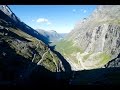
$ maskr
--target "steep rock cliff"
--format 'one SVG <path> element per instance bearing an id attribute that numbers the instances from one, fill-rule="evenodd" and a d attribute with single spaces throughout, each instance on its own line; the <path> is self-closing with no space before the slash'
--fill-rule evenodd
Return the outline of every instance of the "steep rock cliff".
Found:
<path id="1" fill-rule="evenodd" d="M 72 67 L 77 67 L 72 69 L 74 70 L 89 69 L 105 67 L 103 66 L 113 59 L 117 57 L 120 52 L 120 13 L 120 6 L 118 5 L 99 5 L 94 11 L 88 18 L 86 18 L 75 25 L 74 29 L 72 30 L 64 40 L 58 43 L 56 48 L 62 53 L 71 64 Z M 68 43 L 72 43 L 67 46 L 64 45 Z M 63 47 L 60 47 L 61 43 Z M 66 53 L 69 52 L 69 54 Z M 68 48 L 67 50 L 65 49 Z"/>

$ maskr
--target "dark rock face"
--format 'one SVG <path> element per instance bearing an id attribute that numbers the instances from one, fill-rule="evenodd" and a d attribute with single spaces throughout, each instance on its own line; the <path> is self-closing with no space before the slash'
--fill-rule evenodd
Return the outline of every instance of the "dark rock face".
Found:
<path id="1" fill-rule="evenodd" d="M 9 84 L 9 82 L 14 84 L 14 82 L 23 83 L 25 80 L 25 82 L 30 79 L 31 75 L 36 76 L 33 72 L 37 72 L 36 70 L 40 71 L 38 75 L 41 75 L 41 79 L 42 77 L 44 80 L 48 78 L 48 79 L 53 78 L 53 80 L 56 79 L 56 74 L 53 75 L 52 71 L 53 72 L 60 72 L 64 71 L 64 66 L 63 66 L 61 61 L 57 55 L 49 48 L 50 47 L 41 40 L 43 40 L 40 34 L 37 33 L 37 30 L 35 33 L 33 29 L 22 22 L 21 22 L 14 14 L 15 18 L 12 17 L 13 12 L 8 9 L 10 8 L 5 5 L 1 5 L 3 6 L 0 6 L 0 85 L 8 82 Z M 37 38 L 33 36 L 38 35 Z M 50 76 L 48 74 L 49 72 Z"/>
<path id="2" fill-rule="evenodd" d="M 108 62 L 105 66 L 107 68 L 116 67 L 120 67 L 120 53 L 116 58 Z"/>
<path id="3" fill-rule="evenodd" d="M 37 38 L 37 39 L 41 40 L 46 44 L 50 43 L 49 42 L 48 39 L 41 34 L 37 32 L 37 31 L 30 27 L 19 19 L 11 10 L 7 5 L 1 5 L 0 8 L 0 18 L 4 19 L 7 23 L 10 23 L 7 25 L 11 25 L 10 24 L 15 27 L 20 29 L 26 33 L 32 36 Z"/>

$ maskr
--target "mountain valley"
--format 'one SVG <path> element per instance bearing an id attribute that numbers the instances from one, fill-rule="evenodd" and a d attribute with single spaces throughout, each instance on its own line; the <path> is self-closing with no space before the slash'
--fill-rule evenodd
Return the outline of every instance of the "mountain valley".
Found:
<path id="1" fill-rule="evenodd" d="M 40 29 L 35 30 L 20 20 L 12 11 L 7 5 L 0 5 L 0 86 L 8 86 L 38 87 L 44 85 L 52 87 L 56 87 L 76 85 L 116 85 L 120 84 L 120 5 L 98 5 L 97 7 L 89 17 L 84 19 L 74 26 L 74 29 L 69 33 L 58 33 L 54 30 L 48 31 Z"/>

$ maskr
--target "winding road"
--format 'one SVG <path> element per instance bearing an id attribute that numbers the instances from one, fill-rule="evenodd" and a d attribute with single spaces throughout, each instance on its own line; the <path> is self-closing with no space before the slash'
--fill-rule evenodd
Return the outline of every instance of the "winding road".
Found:
<path id="1" fill-rule="evenodd" d="M 70 60 L 68 59 L 70 58 L 66 58 L 66 59 L 70 65 L 72 70 L 75 71 L 81 70 L 79 65 L 76 64 Z"/>
<path id="2" fill-rule="evenodd" d="M 86 66 L 85 67 L 82 61 L 82 59 L 80 53 L 81 52 L 77 53 L 77 59 L 78 61 L 81 65 L 83 69 L 88 69 Z"/>
<path id="3" fill-rule="evenodd" d="M 53 55 L 50 50 L 50 54 L 51 54 L 53 58 L 53 62 L 54 62 L 57 69 L 57 73 L 59 71 L 59 67 L 58 67 Z"/>
<path id="4" fill-rule="evenodd" d="M 37 65 L 41 65 L 39 64 L 44 60 L 43 57 L 47 54 L 49 50 L 47 51 L 43 54 L 43 55 L 41 59 L 37 64 Z"/>
<path id="5" fill-rule="evenodd" d="M 38 65 L 44 60 L 43 59 L 43 58 L 49 50 L 47 51 L 43 54 L 42 58 L 37 64 L 37 65 L 33 66 L 35 67 L 31 66 L 33 61 L 34 61 L 36 55 L 35 53 L 31 63 L 28 65 L 26 69 L 21 71 L 20 74 L 19 74 L 22 80 L 26 78 L 30 78 L 29 77 L 32 72 L 37 66 Z M 38 47 L 39 43 L 38 43 L 36 48 L 35 51 Z"/>

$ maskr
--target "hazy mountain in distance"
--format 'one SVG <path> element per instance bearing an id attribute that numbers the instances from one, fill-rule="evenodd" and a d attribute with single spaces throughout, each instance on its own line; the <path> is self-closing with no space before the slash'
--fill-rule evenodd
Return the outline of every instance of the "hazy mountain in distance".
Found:
<path id="1" fill-rule="evenodd" d="M 67 34 L 68 33 L 58 33 L 54 30 L 48 30 L 50 31 L 39 29 L 36 30 L 45 37 L 48 38 L 49 42 L 55 42 L 60 40 L 64 38 Z"/>

